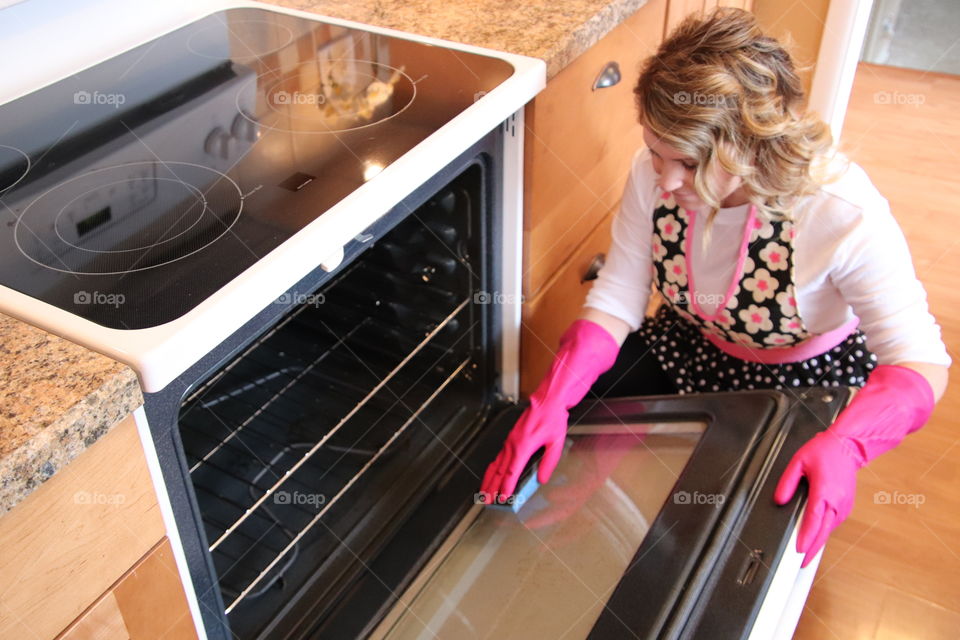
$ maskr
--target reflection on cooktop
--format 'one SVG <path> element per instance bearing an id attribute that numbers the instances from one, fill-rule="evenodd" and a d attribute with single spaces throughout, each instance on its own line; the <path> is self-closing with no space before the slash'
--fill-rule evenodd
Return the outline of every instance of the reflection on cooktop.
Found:
<path id="1" fill-rule="evenodd" d="M 209 246 L 230 230 L 240 216 L 243 200 L 236 182 L 224 174 L 196 164 L 169 161 L 132 163 L 98 169 L 69 179 L 48 190 L 28 204 L 17 220 L 14 231 L 16 246 L 27 259 L 51 270 L 78 275 L 116 275 L 158 267 L 186 257 Z"/>
<path id="2" fill-rule="evenodd" d="M 367 60 L 339 59 L 306 62 L 289 71 L 269 70 L 257 77 L 258 84 L 266 85 L 265 102 L 269 111 L 257 123 L 263 127 L 300 133 L 336 133 L 374 125 L 394 117 L 408 108 L 416 98 L 416 87 L 413 81 L 402 69 Z"/>

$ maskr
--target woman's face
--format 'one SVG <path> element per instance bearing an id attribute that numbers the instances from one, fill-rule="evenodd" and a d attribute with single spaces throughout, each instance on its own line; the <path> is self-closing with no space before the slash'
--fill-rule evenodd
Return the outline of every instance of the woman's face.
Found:
<path id="1" fill-rule="evenodd" d="M 684 155 L 660 140 L 648 128 L 643 127 L 643 138 L 651 153 L 654 169 L 659 175 L 658 186 L 665 191 L 672 193 L 677 204 L 685 209 L 697 211 L 705 208 L 706 204 L 699 196 L 694 185 L 694 177 L 697 161 Z M 722 207 L 729 207 L 744 204 L 749 201 L 741 189 L 742 179 L 716 166 L 715 173 L 712 177 L 720 198 Z"/>

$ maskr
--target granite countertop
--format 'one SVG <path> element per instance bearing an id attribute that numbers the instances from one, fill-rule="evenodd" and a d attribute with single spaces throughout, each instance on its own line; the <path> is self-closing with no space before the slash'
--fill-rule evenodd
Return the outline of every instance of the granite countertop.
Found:
<path id="1" fill-rule="evenodd" d="M 0 313 L 0 464 L 0 515 L 7 511 L 106 432 L 121 419 L 143 403 L 140 387 L 133 371 L 111 359 Z"/>
<path id="2" fill-rule="evenodd" d="M 0 313 L 0 497 L 0 514 L 4 514 L 144 401 L 134 372 L 124 365 Z M 544 59 L 550 79 L 648 1 L 644 0 L 578 0 L 560 3 L 540 0 L 524 3 L 488 0 L 460 4 L 430 0 L 409 3 L 396 0 L 357 0 L 347 3 L 331 0 L 266 0 L 273 4 L 402 31 Z"/>
<path id="3" fill-rule="evenodd" d="M 442 0 L 421 0 L 414 2 L 392 0 L 264 0 L 271 4 L 333 17 L 542 59 L 547 63 L 547 79 L 551 78 L 646 3 L 648 0 L 575 0 L 560 2 L 545 0 L 514 2 L 503 0 L 483 0 L 459 3 Z"/>

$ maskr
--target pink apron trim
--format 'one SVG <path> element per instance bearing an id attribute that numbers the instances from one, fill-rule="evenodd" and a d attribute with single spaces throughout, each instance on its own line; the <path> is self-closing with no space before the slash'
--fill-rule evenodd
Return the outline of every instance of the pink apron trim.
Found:
<path id="1" fill-rule="evenodd" d="M 726 310 L 726 306 L 741 279 L 747 252 L 748 243 L 754 228 L 754 222 L 756 215 L 756 206 L 751 204 L 744 230 L 735 271 L 722 301 L 718 304 L 714 313 L 710 315 L 705 314 L 698 304 L 692 266 L 691 249 L 696 217 L 696 213 L 690 210 L 686 210 L 690 219 L 684 244 L 684 254 L 689 285 L 689 289 L 691 307 L 699 317 L 705 321 L 715 321 Z"/>
<path id="2" fill-rule="evenodd" d="M 835 347 L 846 339 L 857 327 L 860 319 L 854 318 L 838 328 L 823 334 L 815 335 L 805 340 L 798 345 L 789 347 L 753 348 L 734 343 L 728 342 L 712 334 L 704 332 L 704 336 L 719 349 L 728 355 L 747 361 L 765 364 L 778 364 L 801 361 L 818 356 Z"/>

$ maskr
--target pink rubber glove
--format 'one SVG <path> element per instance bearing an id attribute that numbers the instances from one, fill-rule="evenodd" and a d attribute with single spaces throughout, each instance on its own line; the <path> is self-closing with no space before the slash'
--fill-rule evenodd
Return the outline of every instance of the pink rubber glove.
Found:
<path id="1" fill-rule="evenodd" d="M 530 405 L 524 412 L 508 436 L 501 451 L 487 469 L 482 482 L 481 491 L 489 502 L 498 497 L 512 495 L 521 472 L 532 455 L 543 446 L 545 450 L 538 468 L 538 480 L 542 485 L 548 481 L 562 454 L 568 419 L 568 410 L 581 401 L 599 376 L 614 365 L 620 346 L 603 327 L 591 321 L 580 319 L 573 323 L 561 337 L 559 350 L 547 374 L 530 398 Z"/>
<path id="2" fill-rule="evenodd" d="M 848 516 L 853 507 L 856 484 L 856 472 L 872 459 L 894 447 L 907 435 L 920 428 L 928 420 L 934 405 L 933 392 L 925 377 L 912 369 L 895 365 L 880 365 L 872 372 L 866 384 L 827 430 L 818 434 L 800 448 L 792 458 L 778 484 L 774 496 L 775 502 L 782 505 L 791 500 L 802 475 L 808 479 L 809 493 L 797 541 L 797 552 L 806 554 L 801 567 L 806 567 L 819 551 L 834 528 Z"/>

